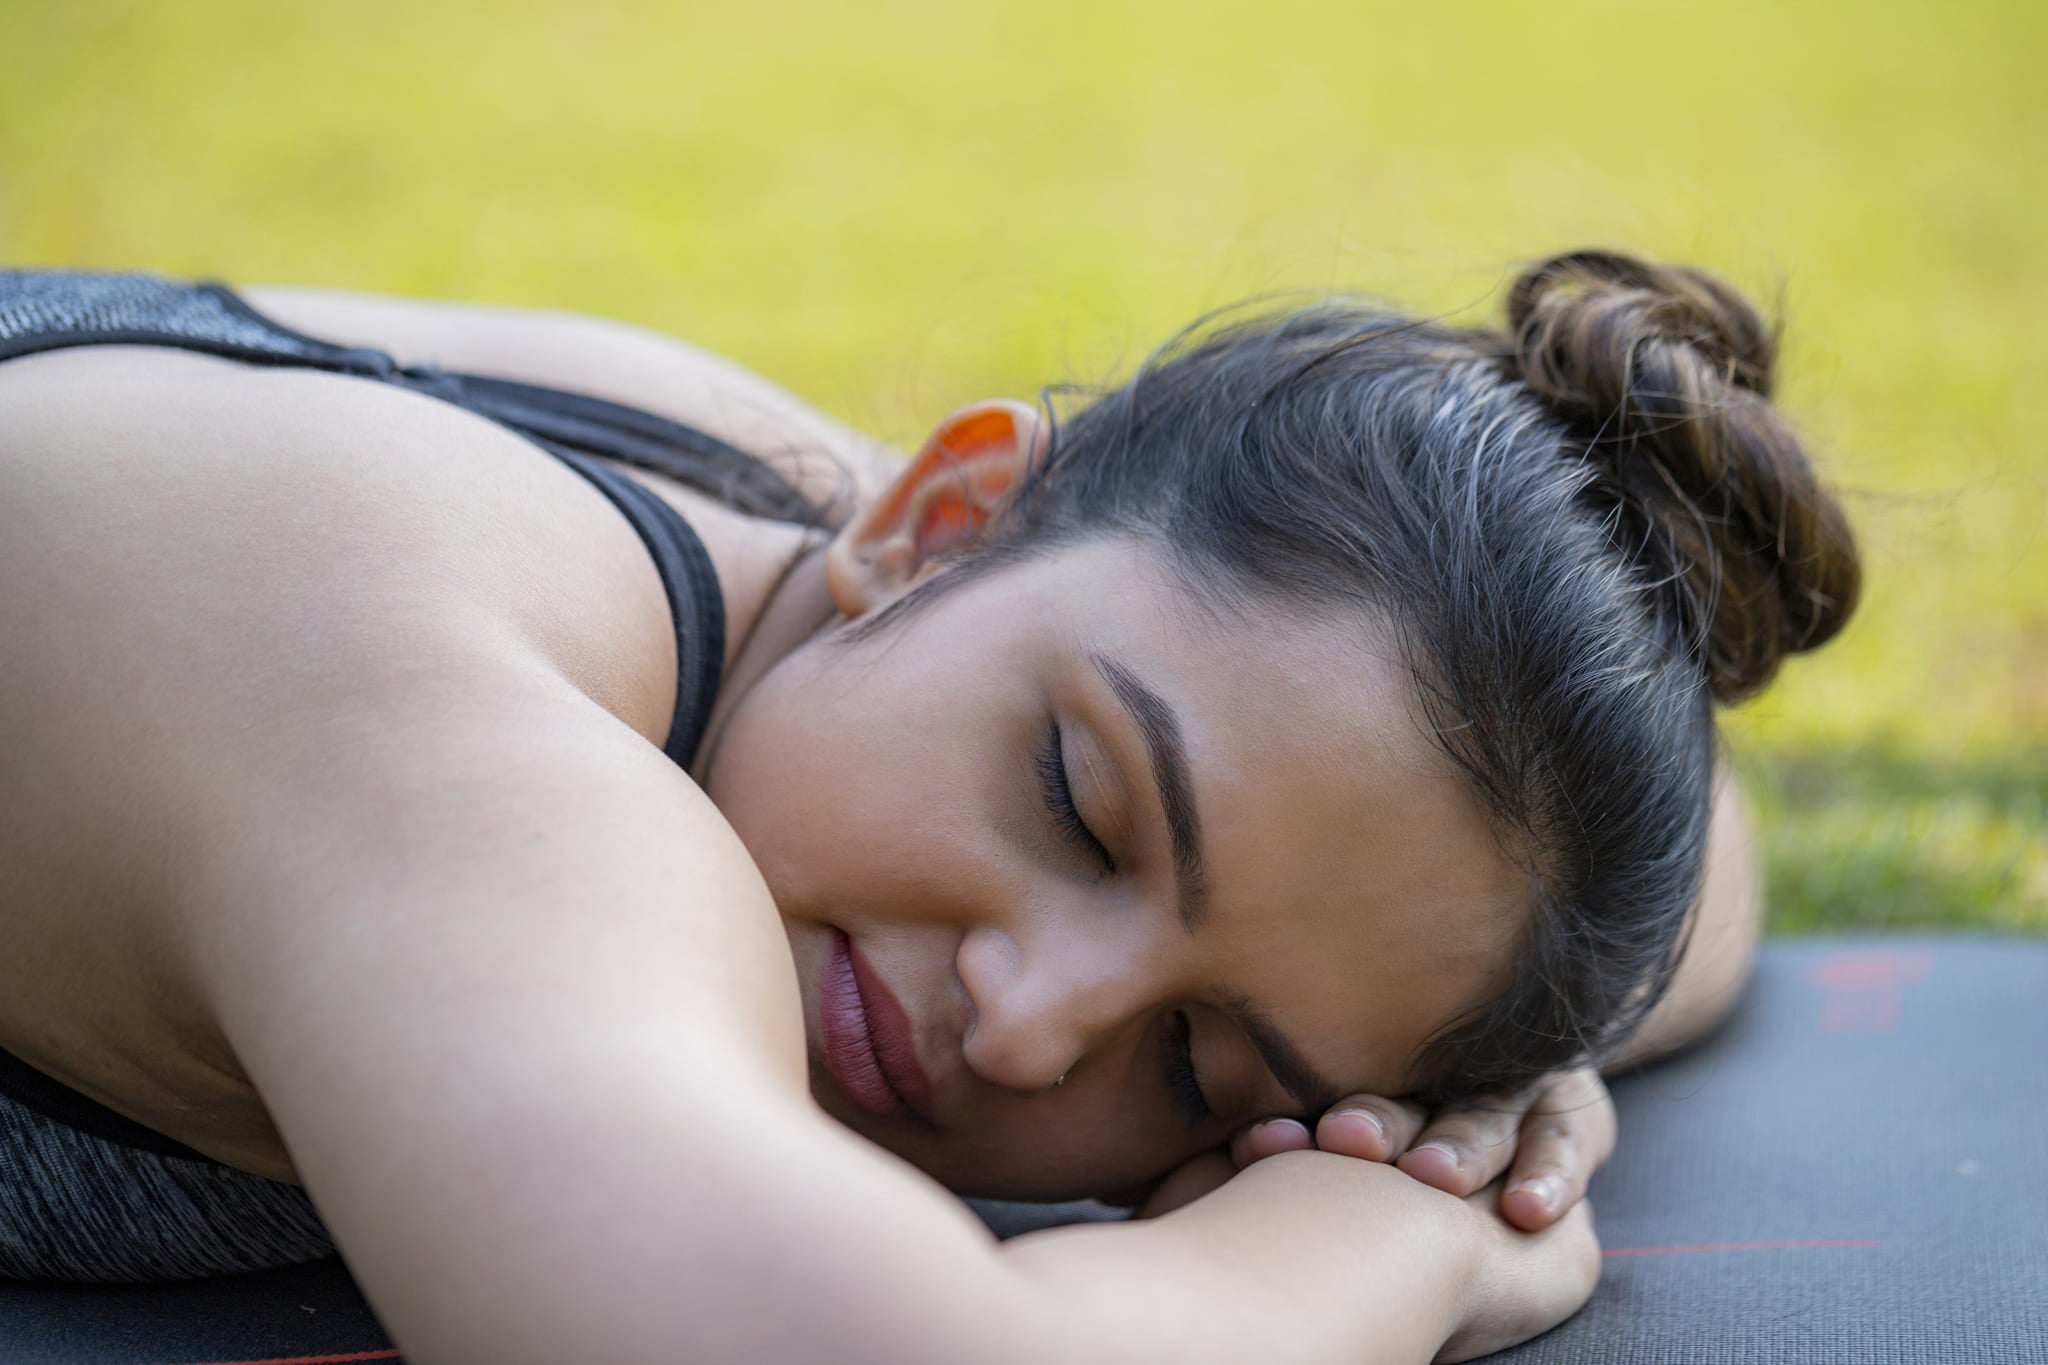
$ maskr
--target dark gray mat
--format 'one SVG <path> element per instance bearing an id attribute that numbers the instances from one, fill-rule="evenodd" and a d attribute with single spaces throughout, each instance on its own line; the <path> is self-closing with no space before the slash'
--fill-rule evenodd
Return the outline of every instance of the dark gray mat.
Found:
<path id="1" fill-rule="evenodd" d="M 1496 1359 L 1513 1365 L 1781 1361 L 2048 1362 L 2048 941 L 1899 937 L 1775 942 L 1768 950 L 1741 1011 L 1707 1047 L 1618 1084 L 1622 1145 L 1591 1191 L 1607 1259 L 1600 1289 L 1586 1310 L 1549 1336 Z"/>
<path id="2" fill-rule="evenodd" d="M 2048 1362 L 2048 941 L 1892 937 L 1775 942 L 1767 948 L 1747 1000 L 1727 1030 L 1689 1055 L 1616 1084 L 1623 1145 L 1592 1191 L 1607 1262 L 1600 1289 L 1587 1309 L 1556 1332 L 1496 1359 L 1514 1365 L 1689 1365 L 1693 1362 Z M 0 1361 L 30 1365 L 193 1365 L 198 1362 L 349 1362 L 399 1359 L 338 1261 L 173 1286 L 0 1286 Z M 982 1207 L 999 1232 L 1043 1224 L 1048 1210 Z M 1087 1215 L 1088 1207 L 1063 1206 L 1054 1217 Z"/>

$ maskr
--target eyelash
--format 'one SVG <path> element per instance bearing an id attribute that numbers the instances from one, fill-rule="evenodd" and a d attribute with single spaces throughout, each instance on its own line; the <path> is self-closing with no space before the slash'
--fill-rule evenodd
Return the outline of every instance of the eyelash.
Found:
<path id="1" fill-rule="evenodd" d="M 1116 872 L 1115 860 L 1081 817 L 1074 802 L 1064 760 L 1062 734 L 1057 724 L 1049 728 L 1036 756 L 1036 764 L 1044 798 L 1054 824 L 1064 838 L 1084 848 L 1109 875 Z M 1214 1114 L 1203 1093 L 1192 1061 L 1191 1026 L 1185 1011 L 1176 1011 L 1169 1022 L 1164 1059 L 1164 1069 L 1169 1095 L 1177 1111 L 1190 1127 L 1197 1126 Z"/>
<path id="2" fill-rule="evenodd" d="M 1169 1090 L 1176 1108 L 1189 1127 L 1194 1127 L 1211 1117 L 1213 1112 L 1203 1093 L 1192 1062 L 1191 1043 L 1191 1026 L 1185 1011 L 1176 1011 L 1171 1017 L 1167 1038 L 1165 1067 Z"/>
<path id="3" fill-rule="evenodd" d="M 1100 864 L 1105 874 L 1115 874 L 1116 863 L 1109 852 L 1080 816 L 1074 802 L 1064 760 L 1062 734 L 1056 724 L 1049 729 L 1037 755 L 1036 764 L 1045 802 L 1061 835 L 1087 852 Z"/>

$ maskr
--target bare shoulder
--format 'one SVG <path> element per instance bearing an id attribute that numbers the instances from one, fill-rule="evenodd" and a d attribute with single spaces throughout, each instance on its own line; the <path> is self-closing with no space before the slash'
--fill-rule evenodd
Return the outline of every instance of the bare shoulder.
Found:
<path id="1" fill-rule="evenodd" d="M 193 956 L 205 937 L 284 952 L 274 935 L 319 933 L 320 900 L 283 863 L 311 829 L 354 850 L 308 873 L 329 889 L 374 876 L 406 844 L 415 872 L 429 859 L 423 839 L 458 817 L 426 796 L 494 782 L 497 808 L 520 794 L 521 744 L 549 746 L 566 769 L 523 800 L 571 790 L 574 761 L 592 782 L 636 747 L 657 762 L 617 777 L 613 791 L 661 788 L 647 803 L 681 822 L 664 853 L 701 870 L 741 859 L 702 797 L 656 749 L 673 713 L 673 639 L 664 589 L 639 540 L 598 492 L 546 453 L 473 416 L 395 388 L 312 372 L 262 369 L 160 348 L 96 347 L 18 358 L 0 373 L 0 753 L 0 1043 L 103 1103 L 220 1158 L 278 1174 L 275 1140 L 243 1074 L 245 1041 L 221 1036 L 218 959 Z M 285 988 L 318 993 L 325 952 L 272 963 Z M 574 884 L 567 867 L 617 851 L 609 843 L 565 854 L 557 888 Z M 567 730 L 603 737 L 576 754 L 560 750 Z M 459 731 L 477 748 L 468 758 L 438 738 Z M 256 878 L 268 894 L 228 894 Z"/>
<path id="2" fill-rule="evenodd" d="M 298 287 L 264 286 L 240 291 L 254 306 L 282 323 L 326 340 L 384 348 L 405 364 L 422 363 L 576 390 L 645 409 L 691 425 L 771 462 L 820 500 L 847 492 L 862 498 L 880 490 L 901 460 L 889 447 L 827 416 L 770 380 L 726 358 L 667 334 L 622 321 L 571 312 L 383 296 Z"/>
<path id="3" fill-rule="evenodd" d="M 27 670 L 54 653 L 83 653 L 111 672 L 144 664 L 161 691 L 294 670 L 294 681 L 317 687 L 335 642 L 362 645 L 362 633 L 392 640 L 443 615 L 469 614 L 552 639 L 570 661 L 620 639 L 664 639 L 667 614 L 664 591 L 633 532 L 579 475 L 512 433 L 449 405 L 392 387 L 309 370 L 269 369 L 163 348 L 106 346 L 30 355 L 0 366 L 0 502 L 9 532 L 0 542 L 11 637 L 10 661 Z M 619 713 L 661 724 L 667 698 L 599 690 Z M 617 672 L 618 659 L 591 660 L 591 673 Z M 588 631 L 572 641 L 563 629 L 588 617 Z"/>

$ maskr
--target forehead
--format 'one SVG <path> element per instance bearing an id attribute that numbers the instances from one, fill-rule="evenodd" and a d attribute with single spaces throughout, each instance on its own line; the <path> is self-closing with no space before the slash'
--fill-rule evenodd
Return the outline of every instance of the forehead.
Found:
<path id="1" fill-rule="evenodd" d="M 1424 726 L 1410 672 L 1382 619 L 1360 604 L 1285 603 L 1261 596 L 1211 596 L 1140 547 L 1115 543 L 1075 549 L 1068 582 L 1099 585 L 1075 600 L 1055 664 L 1110 725 L 1125 725 L 1098 663 L 1107 658 L 1141 680 L 1171 708 L 1182 738 L 1207 867 L 1209 913 L 1199 936 L 1219 989 L 1257 1001 L 1325 1074 L 1342 1086 L 1397 1091 L 1411 1087 L 1414 1055 L 1433 1033 L 1502 988 L 1531 902 L 1529 879 L 1504 850 L 1470 786 Z"/>

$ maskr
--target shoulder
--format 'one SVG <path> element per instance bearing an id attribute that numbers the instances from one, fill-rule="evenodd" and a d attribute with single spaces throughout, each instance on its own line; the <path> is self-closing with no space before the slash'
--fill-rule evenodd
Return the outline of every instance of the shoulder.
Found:
<path id="1" fill-rule="evenodd" d="M 0 499 L 10 530 L 0 560 L 16 585 L 35 568 L 50 578 L 49 595 L 9 598 L 29 657 L 57 647 L 57 633 L 111 669 L 147 668 L 166 703 L 191 690 L 226 696 L 261 680 L 276 697 L 286 676 L 314 683 L 409 641 L 420 648 L 458 621 L 493 624 L 547 642 L 602 702 L 657 740 L 668 719 L 657 660 L 630 668 L 617 649 L 668 639 L 664 589 L 637 537 L 601 494 L 561 462 L 495 424 L 417 393 L 316 371 L 266 368 L 155 347 L 91 347 L 26 357 L 0 365 Z"/>
<path id="2" fill-rule="evenodd" d="M 262 286 L 239 291 L 250 303 L 279 322 L 323 339 L 387 350 L 400 360 L 560 387 L 627 404 L 680 421 L 774 463 L 820 502 L 844 495 L 858 499 L 879 491 L 901 461 L 898 452 L 815 409 L 787 390 L 735 362 L 665 333 L 627 322 L 566 311 L 404 298 L 286 286 Z"/>
<path id="3" fill-rule="evenodd" d="M 96 954 L 159 935 L 158 915 L 212 914 L 187 874 L 210 861 L 282 851 L 293 821 L 318 818 L 338 831 L 407 806 L 400 794 L 458 784 L 464 761 L 516 784 L 521 749 L 595 731 L 608 738 L 557 760 L 583 762 L 593 781 L 637 746 L 654 764 L 617 785 L 668 784 L 670 809 L 695 809 L 700 796 L 658 751 L 673 714 L 673 636 L 664 589 L 639 539 L 596 490 L 544 452 L 471 415 L 396 389 L 317 373 L 264 370 L 162 349 L 104 347 L 31 356 L 0 366 L 0 628 L 8 642 L 0 664 L 0 810 L 12 828 L 56 831 L 34 845 L 0 839 L 17 885 L 62 885 L 60 860 L 92 847 L 107 922 L 118 899 L 128 927 L 95 937 Z M 62 934 L 62 908 L 0 891 L 0 912 L 10 933 Z M 261 911 L 288 921 L 308 898 L 281 894 Z M 411 826 L 425 830 L 455 813 L 414 808 Z M 362 842 L 361 871 L 395 845 Z M 442 741 L 459 731 L 477 746 L 473 756 Z"/>
<path id="4" fill-rule="evenodd" d="M 0 686 L 0 847 L 16 889 L 0 888 L 0 944 L 65 954 L 79 979 L 148 982 L 116 1022 L 50 987 L 15 1022 L 54 1031 L 60 1013 L 138 1045 L 175 1021 L 194 1052 L 243 1070 L 298 1158 L 309 1125 L 343 1124 L 351 1068 L 385 1068 L 389 1085 L 424 1086 L 465 1047 L 463 1067 L 524 1066 L 504 1049 L 513 1015 L 535 1049 L 599 1047 L 622 1030 L 664 1036 L 670 1061 L 731 1068 L 803 1096 L 804 1042 L 786 939 L 754 863 L 710 800 L 659 749 L 673 713 L 673 631 L 662 583 L 633 530 L 584 479 L 531 444 L 463 411 L 395 388 L 312 372 L 262 369 L 160 348 L 102 347 L 31 356 L 0 367 Z M 130 1080 L 111 1075 L 101 1089 L 125 1101 Z"/>

